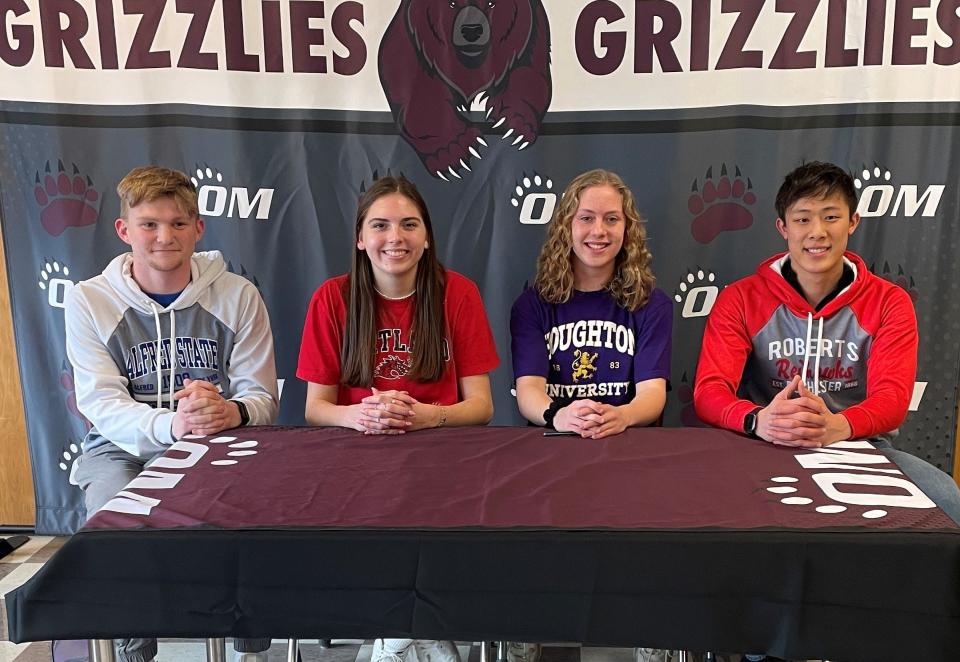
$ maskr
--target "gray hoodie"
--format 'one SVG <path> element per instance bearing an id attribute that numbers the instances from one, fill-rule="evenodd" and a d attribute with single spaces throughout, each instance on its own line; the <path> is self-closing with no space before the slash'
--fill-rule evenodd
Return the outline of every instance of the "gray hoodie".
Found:
<path id="1" fill-rule="evenodd" d="M 171 431 L 175 405 L 172 398 L 187 378 L 205 380 L 217 385 L 224 398 L 243 401 L 250 415 L 250 424 L 271 424 L 279 408 L 273 342 L 267 311 L 257 289 L 248 280 L 227 271 L 219 251 L 194 253 L 191 260 L 191 281 L 176 300 L 164 309 L 145 294 L 131 276 L 132 254 L 125 253 L 112 260 L 102 274 L 76 285 L 67 297 L 65 312 L 67 356 L 73 366 L 78 408 L 94 425 L 82 443 L 85 452 L 108 441 L 137 457 L 149 457 L 175 442 Z"/>

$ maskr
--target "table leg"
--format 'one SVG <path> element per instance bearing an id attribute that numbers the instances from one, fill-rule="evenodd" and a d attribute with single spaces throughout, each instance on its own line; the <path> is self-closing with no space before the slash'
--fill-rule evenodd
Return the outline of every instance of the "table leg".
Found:
<path id="1" fill-rule="evenodd" d="M 716 658 L 714 653 L 708 651 L 705 655 L 705 662 L 716 662 Z"/>
<path id="2" fill-rule="evenodd" d="M 206 644 L 207 662 L 226 662 L 225 645 L 225 638 L 206 638 Z"/>
<path id="3" fill-rule="evenodd" d="M 496 641 L 497 647 L 497 662 L 507 662 L 507 653 L 509 642 L 505 641 Z"/>
<path id="4" fill-rule="evenodd" d="M 679 650 L 679 662 L 689 662 L 690 658 L 688 652 L 686 651 L 681 650 L 680 652 Z"/>
<path id="5" fill-rule="evenodd" d="M 90 639 L 88 642 L 88 654 L 90 662 L 116 662 L 115 653 L 112 639 L 102 639 L 98 640 Z"/>
<path id="6" fill-rule="evenodd" d="M 298 639 L 292 638 L 288 640 L 287 662 L 298 662 Z"/>

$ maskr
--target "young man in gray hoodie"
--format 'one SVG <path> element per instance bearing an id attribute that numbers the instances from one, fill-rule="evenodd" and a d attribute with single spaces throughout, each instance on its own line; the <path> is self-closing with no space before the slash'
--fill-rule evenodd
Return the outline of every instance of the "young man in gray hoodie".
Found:
<path id="1" fill-rule="evenodd" d="M 88 518 L 98 511 L 153 460 L 186 434 L 209 435 L 240 426 L 272 423 L 279 407 L 273 341 L 267 311 L 257 290 L 248 280 L 229 272 L 219 252 L 193 252 L 204 231 L 195 188 L 185 174 L 154 165 L 133 169 L 118 184 L 122 215 L 114 223 L 118 235 L 132 250 L 113 259 L 101 275 L 79 283 L 67 297 L 65 313 L 67 354 L 74 370 L 78 408 L 93 425 L 82 444 L 83 451 L 75 477 L 83 491 Z M 124 662 L 149 662 L 157 653 L 154 639 L 117 640 L 117 656 Z M 243 660 L 265 660 L 270 640 L 237 640 L 235 644 Z"/>

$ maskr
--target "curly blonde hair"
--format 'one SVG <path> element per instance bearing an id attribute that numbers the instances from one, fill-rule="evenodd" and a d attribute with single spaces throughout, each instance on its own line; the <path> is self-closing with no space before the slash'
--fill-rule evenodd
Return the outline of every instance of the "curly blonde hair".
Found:
<path id="1" fill-rule="evenodd" d="M 648 301 L 656 281 L 651 269 L 652 256 L 646 245 L 645 219 L 638 213 L 635 197 L 618 174 L 606 170 L 596 169 L 578 175 L 566 188 L 552 218 L 548 233 L 538 259 L 535 286 L 542 299 L 552 303 L 562 303 L 570 300 L 574 287 L 572 236 L 572 220 L 578 208 L 582 191 L 595 186 L 610 186 L 620 193 L 626 223 L 623 244 L 616 258 L 613 278 L 604 286 L 613 296 L 619 305 L 634 312 Z"/>

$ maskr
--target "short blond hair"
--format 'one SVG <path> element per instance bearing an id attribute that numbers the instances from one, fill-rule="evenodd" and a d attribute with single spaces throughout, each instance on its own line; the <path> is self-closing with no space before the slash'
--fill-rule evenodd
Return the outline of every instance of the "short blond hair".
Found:
<path id="1" fill-rule="evenodd" d="M 143 202 L 152 202 L 160 198 L 168 196 L 172 197 L 186 214 L 195 219 L 199 217 L 198 197 L 196 189 L 190 179 L 183 172 L 153 165 L 134 168 L 117 184 L 117 191 L 121 204 L 121 217 L 126 219 L 131 208 Z"/>

